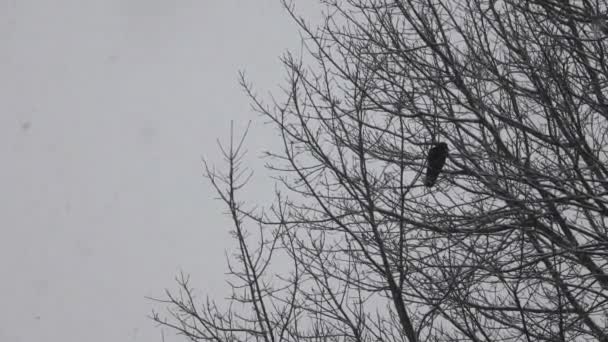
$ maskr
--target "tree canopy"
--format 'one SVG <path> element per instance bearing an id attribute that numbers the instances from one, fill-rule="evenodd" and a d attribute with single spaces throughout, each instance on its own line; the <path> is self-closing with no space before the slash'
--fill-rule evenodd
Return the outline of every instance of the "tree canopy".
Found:
<path id="1" fill-rule="evenodd" d="M 314 27 L 298 16 L 292 3 L 284 6 L 303 32 L 305 48 L 301 57 L 288 53 L 282 59 L 287 78 L 283 92 L 268 101 L 255 95 L 252 85 L 242 82 L 255 107 L 280 133 L 281 147 L 268 152 L 269 169 L 278 181 L 276 201 L 264 211 L 254 211 L 237 199 L 240 191 L 246 191 L 247 169 L 241 162 L 246 140 L 233 139 L 223 152 L 228 164 L 215 168 L 207 165 L 207 176 L 230 210 L 237 247 L 229 268 L 233 293 L 227 305 L 195 301 L 186 278 L 180 278 L 180 291 L 167 293 L 169 317 L 155 313 L 155 319 L 196 341 L 536 341 L 608 341 L 608 118 L 607 1 L 522 0 L 326 0 L 324 23 Z M 447 142 L 450 154 L 432 189 L 424 186 L 427 152 L 438 142 Z"/>

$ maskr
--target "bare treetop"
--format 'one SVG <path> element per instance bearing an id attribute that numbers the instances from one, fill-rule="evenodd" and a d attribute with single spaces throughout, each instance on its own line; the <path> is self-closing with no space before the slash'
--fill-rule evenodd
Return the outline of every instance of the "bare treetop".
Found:
<path id="1" fill-rule="evenodd" d="M 275 203 L 266 212 L 252 212 L 236 200 L 238 191 L 247 191 L 235 175 L 247 169 L 238 163 L 242 151 L 235 147 L 224 151 L 228 164 L 224 173 L 207 169 L 210 180 L 231 211 L 238 248 L 230 267 L 235 304 L 222 313 L 213 303 L 196 310 L 197 304 L 171 295 L 174 321 L 155 318 L 195 340 L 237 341 L 608 341 L 608 116 L 607 5 L 605 1 L 439 1 L 337 0 L 323 2 L 327 5 L 324 26 L 310 27 L 286 2 L 286 8 L 303 32 L 306 52 L 300 59 L 289 53 L 282 59 L 288 76 L 283 93 L 267 105 L 243 79 L 243 84 L 257 111 L 272 122 L 281 137 L 281 145 L 269 153 L 269 168 L 280 184 Z M 181 281 L 183 294 L 191 293 L 186 281 Z M 255 237 L 245 234 L 251 224 L 257 232 Z M 289 263 L 288 272 L 272 265 Z"/>

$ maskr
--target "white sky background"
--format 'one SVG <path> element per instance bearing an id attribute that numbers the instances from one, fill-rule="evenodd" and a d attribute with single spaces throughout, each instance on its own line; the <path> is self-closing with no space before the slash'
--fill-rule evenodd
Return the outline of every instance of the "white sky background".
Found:
<path id="1" fill-rule="evenodd" d="M 251 160 L 278 140 L 268 127 L 263 127 L 237 82 L 237 71 L 244 69 L 261 94 L 278 87 L 285 77 L 278 58 L 287 48 L 297 51 L 301 41 L 296 27 L 277 0 L 0 0 L 0 291 L 0 341 L 160 341 L 160 330 L 146 317 L 154 305 L 143 296 L 161 296 L 164 288 L 176 289 L 174 277 L 182 270 L 193 275 L 193 286 L 220 299 L 226 290 L 224 251 L 234 247 L 228 235 L 229 224 L 208 183 L 202 177 L 201 155 L 219 162 L 216 138 L 227 138 L 231 119 L 242 129 L 250 118 L 256 120 L 248 139 Z M 258 161 L 256 176 L 247 197 L 258 198 L 271 194 Z M 298 1 L 298 11 L 307 18 L 319 17 L 313 1 Z M 165 328 L 166 341 L 184 340 Z"/>

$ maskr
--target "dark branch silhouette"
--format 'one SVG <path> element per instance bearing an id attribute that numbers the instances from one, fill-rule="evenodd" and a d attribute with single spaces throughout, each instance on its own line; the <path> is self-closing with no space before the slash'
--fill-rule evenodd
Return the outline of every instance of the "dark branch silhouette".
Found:
<path id="1" fill-rule="evenodd" d="M 243 198 L 260 192 L 245 186 L 250 173 L 244 164 L 245 144 L 234 137 L 223 148 L 224 168 L 206 167 L 206 174 L 232 219 L 233 250 L 228 256 L 229 299 L 221 303 L 196 297 L 186 278 L 181 277 L 177 291 L 167 293 L 167 314 L 152 316 L 160 323 L 182 333 L 192 341 L 255 342 L 549 342 L 608 341 L 608 41 L 603 19 L 608 11 L 608 1 L 502 0 L 370 0 L 320 1 L 329 7 L 318 28 L 294 12 L 291 0 L 283 2 L 304 36 L 302 54 L 286 54 L 282 60 L 286 74 L 282 92 L 265 101 L 244 78 L 240 79 L 255 108 L 273 126 L 280 138 L 267 154 L 268 172 L 276 181 L 276 199 L 262 211 L 262 203 L 243 203 Z M 449 186 L 438 193 L 419 185 L 432 186 L 449 171 Z M 431 142 L 449 142 L 449 169 L 445 166 L 448 144 L 427 145 Z M 428 146 L 428 156 L 421 157 L 420 146 Z M 422 158 L 428 157 L 427 170 L 421 169 Z"/>

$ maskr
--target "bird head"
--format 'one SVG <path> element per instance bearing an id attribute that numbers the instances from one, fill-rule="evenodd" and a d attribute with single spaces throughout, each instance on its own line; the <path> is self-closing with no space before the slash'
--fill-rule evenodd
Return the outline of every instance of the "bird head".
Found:
<path id="1" fill-rule="evenodd" d="M 442 142 L 435 144 L 436 148 L 437 148 L 443 151 L 447 151 L 448 150 L 448 146 L 447 143 L 443 142 Z"/>

